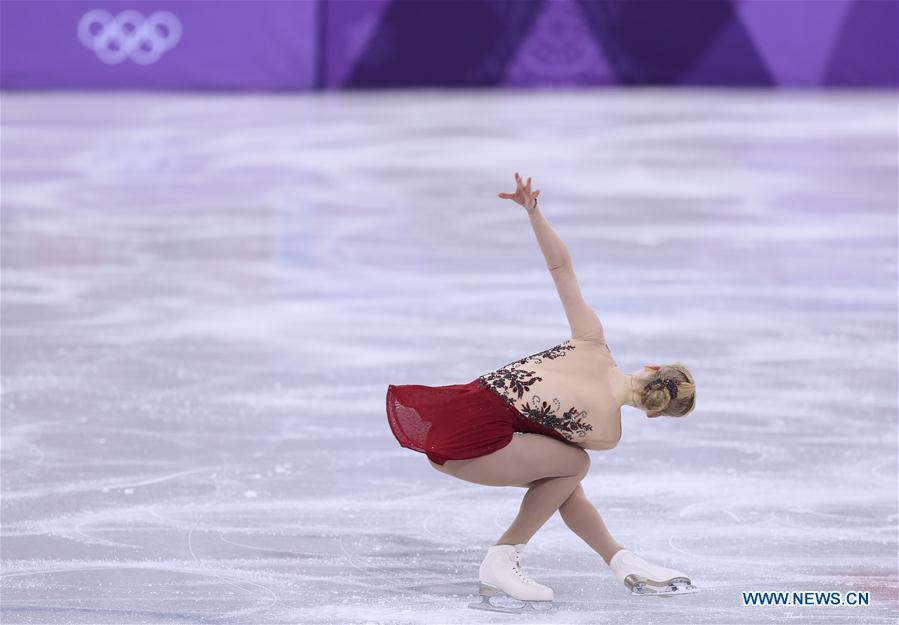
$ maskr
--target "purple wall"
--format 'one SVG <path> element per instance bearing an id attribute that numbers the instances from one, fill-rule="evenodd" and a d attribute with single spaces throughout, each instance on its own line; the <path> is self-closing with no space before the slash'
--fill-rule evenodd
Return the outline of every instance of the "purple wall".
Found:
<path id="1" fill-rule="evenodd" d="M 431 0 L 158 1 L 2 0 L 0 7 L 0 86 L 7 89 L 48 88 L 250 89 L 282 90 L 402 87 L 498 87 L 628 85 L 786 86 L 795 87 L 842 86 L 897 87 L 899 1 L 887 0 Z"/>

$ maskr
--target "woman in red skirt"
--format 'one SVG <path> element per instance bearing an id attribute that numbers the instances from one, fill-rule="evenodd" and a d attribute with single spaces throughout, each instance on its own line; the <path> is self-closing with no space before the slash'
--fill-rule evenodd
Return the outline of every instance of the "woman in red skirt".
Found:
<path id="1" fill-rule="evenodd" d="M 696 590 L 681 572 L 653 565 L 620 546 L 609 533 L 601 517 L 579 484 L 591 465 L 586 449 L 607 450 L 615 447 L 621 437 L 620 406 L 629 405 L 646 411 L 648 417 L 687 415 L 696 405 L 693 375 L 682 361 L 667 365 L 648 365 L 628 375 L 621 372 L 614 361 L 598 316 L 583 300 L 567 249 L 537 207 L 538 190 L 532 192 L 530 177 L 525 185 L 516 172 L 516 192 L 498 194 L 525 207 L 564 308 L 571 330 L 571 338 L 547 349 L 512 362 L 466 383 L 440 386 L 416 385 L 389 385 L 386 400 L 389 425 L 401 446 L 426 454 L 433 468 L 465 481 L 492 486 L 519 486 L 528 488 L 515 521 L 489 550 L 479 569 L 481 602 L 470 607 L 502 609 L 488 600 L 499 592 L 524 602 L 511 610 L 550 605 L 553 590 L 526 577 L 520 568 L 520 556 L 526 543 L 557 509 L 567 526 L 602 556 L 617 578 L 635 592 L 663 594 Z"/>

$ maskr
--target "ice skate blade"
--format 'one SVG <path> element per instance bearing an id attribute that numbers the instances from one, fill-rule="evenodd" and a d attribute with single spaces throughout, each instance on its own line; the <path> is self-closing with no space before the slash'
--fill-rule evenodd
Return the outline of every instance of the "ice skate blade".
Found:
<path id="1" fill-rule="evenodd" d="M 546 604 L 552 602 L 520 602 L 522 605 L 518 607 L 497 605 L 491 602 L 489 598 L 483 597 L 480 602 L 472 602 L 468 604 L 469 608 L 496 612 L 522 614 L 525 613 L 537 613 L 542 614 L 554 611 L 552 605 L 545 607 L 536 607 L 535 604 Z"/>
<path id="2" fill-rule="evenodd" d="M 628 585 L 633 595 L 668 597 L 678 595 L 697 593 L 700 589 L 692 584 L 688 578 L 676 578 L 666 585 L 655 585 L 642 581 L 638 581 Z"/>
<path id="3" fill-rule="evenodd" d="M 551 601 L 529 601 L 516 599 L 491 586 L 481 583 L 479 591 L 480 601 L 469 603 L 469 608 L 489 611 L 520 614 L 525 613 L 546 613 L 552 611 L 553 605 Z M 504 603 L 494 603 L 493 599 L 497 599 Z"/>

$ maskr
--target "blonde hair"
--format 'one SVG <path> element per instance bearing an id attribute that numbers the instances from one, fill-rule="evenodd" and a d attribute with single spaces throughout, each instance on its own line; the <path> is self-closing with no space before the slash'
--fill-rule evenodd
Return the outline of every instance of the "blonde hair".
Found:
<path id="1" fill-rule="evenodd" d="M 695 408 L 695 385 L 693 376 L 684 363 L 678 361 L 672 364 L 661 366 L 658 370 L 654 371 L 643 388 L 640 397 L 642 405 L 647 412 L 654 412 L 660 415 L 678 417 L 685 416 Z M 669 380 L 676 384 L 676 398 L 672 396 L 667 384 Z"/>

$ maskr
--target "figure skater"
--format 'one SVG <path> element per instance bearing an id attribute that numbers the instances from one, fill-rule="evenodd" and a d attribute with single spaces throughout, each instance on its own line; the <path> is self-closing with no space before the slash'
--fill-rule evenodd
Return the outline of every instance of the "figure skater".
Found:
<path id="1" fill-rule="evenodd" d="M 468 383 L 440 386 L 388 385 L 386 404 L 389 425 L 401 446 L 426 454 L 433 468 L 456 478 L 487 486 L 518 486 L 527 488 L 515 520 L 487 552 L 479 568 L 479 602 L 469 607 L 516 612 L 551 608 L 554 591 L 524 575 L 519 558 L 530 537 L 558 510 L 565 524 L 602 557 L 619 582 L 636 594 L 678 594 L 697 590 L 684 573 L 649 563 L 616 543 L 580 483 L 591 465 L 587 450 L 611 450 L 621 439 L 621 405 L 644 409 L 648 418 L 685 416 L 695 408 L 695 389 L 693 376 L 682 361 L 667 365 L 650 364 L 628 375 L 619 370 L 606 342 L 602 322 L 582 297 L 568 250 L 536 205 L 540 190 L 531 191 L 531 178 L 524 184 L 517 172 L 515 193 L 499 193 L 500 198 L 512 200 L 525 207 L 570 325 L 571 338 L 553 347 L 509 363 Z M 511 609 L 490 601 L 493 595 L 517 601 Z"/>

